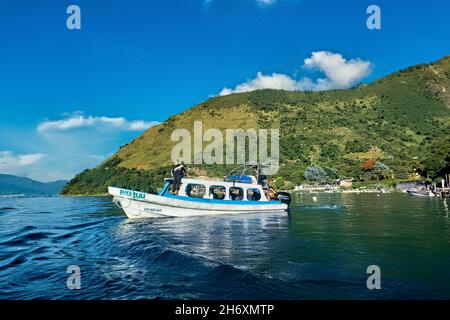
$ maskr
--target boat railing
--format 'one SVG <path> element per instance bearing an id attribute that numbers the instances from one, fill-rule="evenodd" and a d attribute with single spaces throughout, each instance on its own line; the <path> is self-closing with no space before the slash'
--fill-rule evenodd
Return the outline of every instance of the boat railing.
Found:
<path id="1" fill-rule="evenodd" d="M 231 170 L 226 177 L 233 177 L 229 181 L 241 182 L 249 179 L 243 177 L 250 177 L 254 176 L 256 179 L 258 184 L 260 184 L 259 177 L 265 176 L 262 169 L 266 168 L 279 167 L 271 164 L 264 164 L 260 162 L 249 162 Z M 252 172 L 249 171 L 252 170 Z"/>

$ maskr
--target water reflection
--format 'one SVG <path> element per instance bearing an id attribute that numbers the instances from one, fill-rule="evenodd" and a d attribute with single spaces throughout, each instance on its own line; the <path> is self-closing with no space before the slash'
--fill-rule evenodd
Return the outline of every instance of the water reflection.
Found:
<path id="1" fill-rule="evenodd" d="M 449 207 L 447 201 L 447 200 L 445 197 L 443 200 L 444 211 L 446 212 L 446 216 L 448 219 L 449 215 Z"/>
<path id="2" fill-rule="evenodd" d="M 270 250 L 272 244 L 270 240 L 273 235 L 288 232 L 288 226 L 289 220 L 287 214 L 256 214 L 233 216 L 176 218 L 170 218 L 135 220 L 124 220 L 117 227 L 115 233 L 118 242 L 135 243 L 148 243 L 164 245 L 182 252 L 203 257 L 207 260 L 219 261 L 225 263 L 233 263 L 244 258 L 260 254 Z"/>

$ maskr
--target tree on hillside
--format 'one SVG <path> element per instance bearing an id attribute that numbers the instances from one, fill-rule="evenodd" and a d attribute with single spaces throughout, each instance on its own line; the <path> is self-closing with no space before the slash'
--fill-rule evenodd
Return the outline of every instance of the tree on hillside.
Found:
<path id="1" fill-rule="evenodd" d="M 335 144 L 331 143 L 328 143 L 321 147 L 320 155 L 324 158 L 335 159 L 340 155 L 340 151 L 339 147 Z"/>
<path id="2" fill-rule="evenodd" d="M 441 137 L 433 140 L 433 142 L 424 149 L 423 156 L 420 165 L 420 173 L 424 176 L 429 178 L 434 179 L 438 178 L 450 173 L 450 135 L 445 137 Z"/>
<path id="3" fill-rule="evenodd" d="M 348 153 L 366 152 L 370 147 L 370 144 L 361 140 L 348 140 L 345 146 L 345 152 Z"/>
<path id="4" fill-rule="evenodd" d="M 361 168 L 366 171 L 374 169 L 376 164 L 376 161 L 372 159 L 368 159 L 370 160 L 365 160 L 365 161 L 361 163 Z"/>
<path id="5" fill-rule="evenodd" d="M 381 180 L 389 178 L 392 176 L 392 170 L 385 164 L 379 161 L 377 161 L 373 159 L 363 161 L 360 165 L 360 166 L 363 171 L 362 176 L 365 181 L 374 180 Z"/>
<path id="6" fill-rule="evenodd" d="M 375 166 L 373 172 L 373 173 L 377 180 L 380 180 L 390 178 L 392 175 L 392 171 L 389 167 L 389 166 L 385 164 L 380 161 L 378 161 Z"/>
<path id="7" fill-rule="evenodd" d="M 326 167 L 325 169 L 324 167 L 325 172 L 326 172 L 328 180 L 329 179 L 338 179 L 339 177 L 339 173 L 337 169 L 333 168 Z"/>
<path id="8" fill-rule="evenodd" d="M 308 181 L 313 182 L 324 182 L 327 180 L 328 176 L 325 170 L 320 166 L 309 166 L 305 171 L 304 176 Z"/>

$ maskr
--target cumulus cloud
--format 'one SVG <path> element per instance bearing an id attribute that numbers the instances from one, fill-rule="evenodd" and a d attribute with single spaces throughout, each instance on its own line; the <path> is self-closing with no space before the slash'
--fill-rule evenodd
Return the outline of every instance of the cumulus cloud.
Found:
<path id="1" fill-rule="evenodd" d="M 0 172 L 8 174 L 23 174 L 23 171 L 27 169 L 27 167 L 35 164 L 39 162 L 46 157 L 46 154 L 39 153 L 29 154 L 25 154 L 17 155 L 10 151 L 0 151 Z"/>
<path id="2" fill-rule="evenodd" d="M 360 59 L 356 59 L 346 60 L 342 55 L 325 51 L 321 51 L 312 53 L 311 57 L 304 60 L 304 66 L 309 69 L 314 69 L 325 73 L 326 77 L 325 79 L 318 79 L 322 81 L 318 83 L 318 90 L 323 90 L 339 88 L 348 88 L 354 85 L 371 73 L 371 63 Z"/>
<path id="3" fill-rule="evenodd" d="M 48 131 L 64 131 L 81 128 L 108 128 L 129 131 L 143 131 L 155 125 L 159 124 L 160 122 L 139 120 L 130 121 L 123 117 L 87 116 L 77 113 L 67 116 L 63 119 L 57 120 L 46 120 L 38 125 L 37 130 L 42 133 Z"/>
<path id="4" fill-rule="evenodd" d="M 146 130 L 151 127 L 155 125 L 159 124 L 159 122 L 148 122 L 140 120 L 136 121 L 133 121 L 129 123 L 129 130 L 134 131 L 142 131 Z"/>
<path id="5" fill-rule="evenodd" d="M 318 52 L 313 52 L 310 57 L 304 60 L 303 69 L 318 71 L 324 74 L 325 77 L 314 80 L 308 77 L 303 77 L 299 81 L 287 75 L 278 73 L 266 74 L 258 71 L 256 78 L 238 85 L 234 89 L 228 88 L 224 88 L 220 93 L 221 96 L 230 94 L 257 90 L 262 89 L 280 89 L 292 91 L 319 91 L 337 89 L 347 89 L 353 86 L 372 73 L 372 63 L 359 59 L 346 60 L 341 54 L 324 51 Z"/>
<path id="6" fill-rule="evenodd" d="M 43 159 L 46 155 L 41 153 L 17 155 L 10 151 L 0 151 L 0 165 L 7 165 L 24 166 L 32 164 Z"/>
<path id="7" fill-rule="evenodd" d="M 238 85 L 233 89 L 225 88 L 221 91 L 220 95 L 227 95 L 233 93 L 238 93 L 257 90 L 260 89 L 264 89 L 268 88 L 273 89 L 297 90 L 298 85 L 297 81 L 286 75 L 282 74 L 274 73 L 270 75 L 265 75 L 258 71 L 256 78 L 247 82 Z"/>

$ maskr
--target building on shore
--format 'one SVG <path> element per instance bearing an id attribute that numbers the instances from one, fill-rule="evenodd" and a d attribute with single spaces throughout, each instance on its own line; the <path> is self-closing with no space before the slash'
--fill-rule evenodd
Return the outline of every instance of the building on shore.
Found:
<path id="1" fill-rule="evenodd" d="M 345 179 L 343 180 L 338 180 L 338 183 L 339 187 L 344 188 L 352 188 L 353 184 L 352 185 L 353 179 Z"/>

